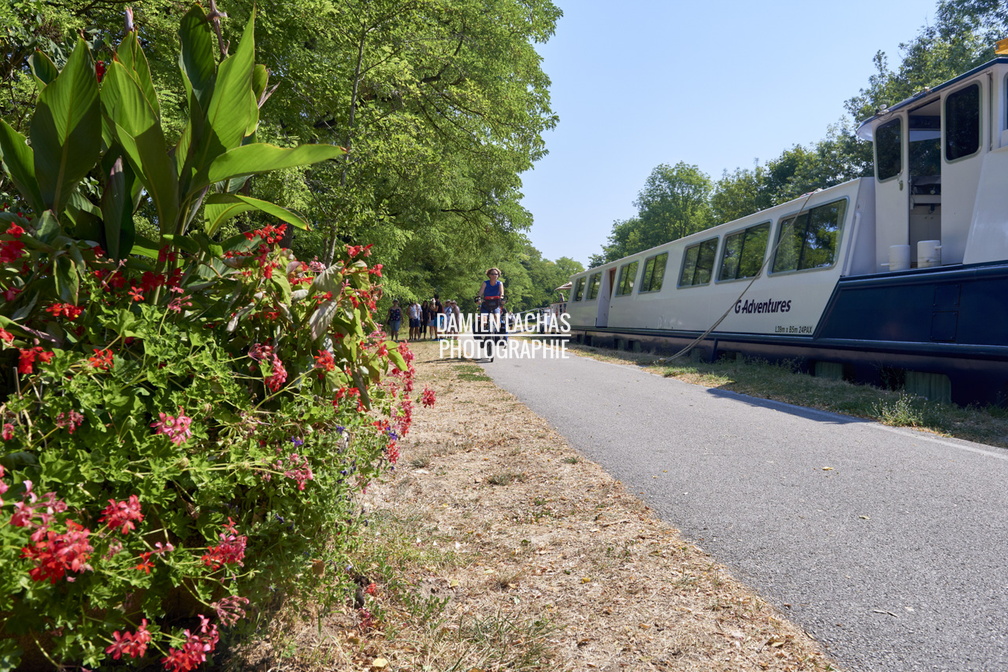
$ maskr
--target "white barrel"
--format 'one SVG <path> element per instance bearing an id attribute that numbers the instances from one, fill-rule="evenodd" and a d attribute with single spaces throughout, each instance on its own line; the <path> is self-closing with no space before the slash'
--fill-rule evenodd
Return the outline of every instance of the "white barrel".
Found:
<path id="1" fill-rule="evenodd" d="M 917 243 L 917 248 L 918 268 L 936 267 L 941 265 L 941 240 L 922 240 Z"/>
<path id="2" fill-rule="evenodd" d="M 889 248 L 889 271 L 898 271 L 910 269 L 911 250 L 910 245 L 891 245 Z"/>

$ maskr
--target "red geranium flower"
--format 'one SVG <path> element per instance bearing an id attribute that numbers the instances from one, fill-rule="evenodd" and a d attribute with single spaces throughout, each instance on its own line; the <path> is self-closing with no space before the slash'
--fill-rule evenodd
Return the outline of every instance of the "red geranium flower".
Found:
<path id="1" fill-rule="evenodd" d="M 128 499 L 120 502 L 109 499 L 109 505 L 102 512 L 99 522 L 106 522 L 108 526 L 114 530 L 118 529 L 124 535 L 135 529 L 134 522 L 141 522 L 144 517 L 141 511 L 141 506 L 137 495 L 130 495 Z"/>

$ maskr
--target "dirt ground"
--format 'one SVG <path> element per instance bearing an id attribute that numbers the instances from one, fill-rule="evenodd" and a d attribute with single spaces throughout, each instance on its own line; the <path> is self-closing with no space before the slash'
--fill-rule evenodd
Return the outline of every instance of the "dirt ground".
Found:
<path id="1" fill-rule="evenodd" d="M 492 383 L 475 364 L 440 358 L 436 343 L 414 343 L 419 389 L 428 384 L 438 395 L 434 408 L 418 408 L 395 473 L 368 493 L 365 504 L 375 517 L 372 544 L 391 546 L 363 561 L 369 589 L 340 613 L 287 631 L 285 661 L 301 660 L 301 665 L 274 665 L 272 669 L 439 670 L 581 670 L 786 671 L 838 669 L 816 641 L 736 579 L 722 565 L 683 538 L 601 468 L 573 450 L 549 424 Z M 396 588 L 389 577 L 388 564 L 394 565 Z"/>

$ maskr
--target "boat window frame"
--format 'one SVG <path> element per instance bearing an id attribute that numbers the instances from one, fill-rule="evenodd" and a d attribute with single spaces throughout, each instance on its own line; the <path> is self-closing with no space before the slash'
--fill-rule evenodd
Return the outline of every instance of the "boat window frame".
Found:
<path id="1" fill-rule="evenodd" d="M 640 259 L 629 261 L 619 266 L 617 278 L 615 297 L 632 295 L 635 285 Z M 628 271 L 632 266 L 632 272 Z"/>
<path id="2" fill-rule="evenodd" d="M 578 302 L 582 301 L 584 297 L 584 293 L 585 281 L 587 276 L 581 276 L 575 280 L 574 290 L 572 294 L 573 301 Z"/>
<path id="3" fill-rule="evenodd" d="M 588 279 L 586 284 L 587 288 L 587 295 L 585 300 L 589 301 L 596 300 L 600 289 L 602 273 L 600 270 L 596 272 L 588 275 Z"/>
<path id="4" fill-rule="evenodd" d="M 666 251 L 647 257 L 644 261 L 644 268 L 640 285 L 639 294 L 660 292 L 662 287 L 668 263 L 669 253 L 666 249 Z M 661 270 L 657 282 L 657 287 L 654 286 L 655 272 L 659 264 L 659 259 L 664 256 L 664 260 L 661 264 Z M 649 264 L 651 265 L 649 273 Z"/>
<path id="5" fill-rule="evenodd" d="M 710 284 L 714 276 L 714 269 L 717 259 L 717 254 L 720 243 L 720 236 L 715 236 L 686 247 L 683 251 L 682 264 L 680 270 L 680 275 L 677 284 L 677 288 L 687 288 L 705 286 Z M 697 282 L 697 261 L 699 261 L 702 247 L 714 243 L 714 249 L 710 256 L 711 260 L 711 265 L 708 271 L 708 276 L 706 280 L 702 282 Z M 692 263 L 693 265 L 692 276 L 689 283 L 684 283 L 683 279 L 689 266 L 688 258 L 690 252 L 695 249 L 698 253 Z"/>
<path id="6" fill-rule="evenodd" d="M 1002 111 L 1003 111 L 1001 125 L 999 129 L 999 135 L 1008 129 L 1008 74 L 1005 74 L 1002 84 L 1001 90 L 1004 96 Z"/>
<path id="7" fill-rule="evenodd" d="M 882 124 L 875 128 L 873 134 L 875 139 L 873 145 L 875 165 L 875 171 L 876 181 L 880 183 L 892 180 L 901 176 L 904 169 L 904 140 L 905 133 L 902 114 L 893 119 Z M 880 141 L 886 129 L 895 125 L 898 127 L 898 154 L 899 158 L 897 172 L 882 177 L 881 171 L 880 150 Z"/>
<path id="8" fill-rule="evenodd" d="M 974 81 L 945 95 L 942 101 L 943 130 L 942 137 L 942 158 L 945 163 L 953 163 L 968 159 L 977 155 L 983 146 L 983 89 L 979 81 Z M 949 100 L 970 90 L 975 89 L 977 97 L 976 108 L 976 122 L 977 126 L 976 145 L 972 151 L 949 158 L 949 143 L 951 135 L 949 128 L 949 122 L 952 118 L 948 110 Z"/>
<path id="9" fill-rule="evenodd" d="M 724 234 L 724 242 L 721 248 L 720 262 L 718 266 L 717 282 L 732 282 L 740 280 L 747 280 L 760 276 L 765 265 L 772 231 L 772 220 L 768 220 Z M 766 235 L 764 244 L 759 259 L 759 267 L 753 275 L 737 275 L 742 266 L 741 261 L 745 257 L 747 249 L 746 244 L 749 239 L 749 234 L 758 229 L 765 229 Z M 725 277 L 725 263 L 728 257 L 729 243 L 730 239 L 742 235 L 742 245 L 740 255 L 740 263 L 737 264 L 734 277 Z"/>
<path id="10" fill-rule="evenodd" d="M 770 262 L 768 275 L 773 276 L 810 272 L 825 271 L 835 268 L 839 262 L 840 252 L 846 220 L 849 213 L 850 203 L 850 196 L 846 196 L 819 204 L 808 208 L 804 208 L 794 213 L 780 216 L 777 223 L 773 257 Z M 815 211 L 842 203 L 842 212 L 837 218 L 837 225 L 832 253 L 832 261 L 828 264 L 801 268 L 809 232 L 808 222 L 812 221 L 812 215 Z M 777 269 L 778 258 L 781 252 L 781 240 L 788 222 L 795 219 L 803 215 L 806 221 L 804 233 L 802 237 L 803 244 L 797 257 L 798 261 L 795 268 Z"/>

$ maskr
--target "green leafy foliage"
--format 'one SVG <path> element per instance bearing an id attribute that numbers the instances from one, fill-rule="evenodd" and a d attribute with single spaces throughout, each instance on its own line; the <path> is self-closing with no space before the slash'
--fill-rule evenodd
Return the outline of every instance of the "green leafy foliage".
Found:
<path id="1" fill-rule="evenodd" d="M 15 667 L 24 653 L 46 657 L 52 665 L 94 666 L 122 658 L 140 666 L 161 663 L 169 670 L 195 668 L 214 650 L 223 630 L 288 591 L 313 590 L 320 572 L 339 583 L 357 514 L 353 495 L 398 459 L 397 442 L 411 422 L 412 365 L 409 351 L 386 342 L 372 318 L 382 291 L 373 282 L 381 270 L 367 266 L 368 247 L 350 246 L 333 264 L 305 263 L 280 246 L 288 224 L 269 224 L 221 242 L 194 224 L 205 221 L 216 233 L 230 217 L 252 209 L 300 226 L 301 218 L 269 201 L 235 193 L 248 175 L 330 159 L 343 153 L 332 145 L 279 148 L 254 140 L 265 77 L 254 64 L 251 18 L 235 53 L 216 65 L 204 10 L 194 7 L 183 21 L 183 69 L 189 82 L 189 119 L 178 143 L 169 143 L 149 65 L 134 33 L 128 33 L 99 83 L 89 46 L 81 40 L 63 64 L 47 73 L 28 137 L 6 122 L 0 125 L 0 149 L 8 176 L 19 191 L 13 207 L 0 213 L 0 386 L 0 670 Z M 140 239 L 146 214 L 159 240 Z"/>
<path id="2" fill-rule="evenodd" d="M 681 162 L 674 166 L 663 164 L 656 167 L 649 176 L 635 203 L 638 208 L 638 217 L 614 223 L 613 230 L 600 262 L 617 259 L 664 243 L 704 229 L 712 225 L 709 200 L 712 187 L 710 178 L 696 166 Z"/>

